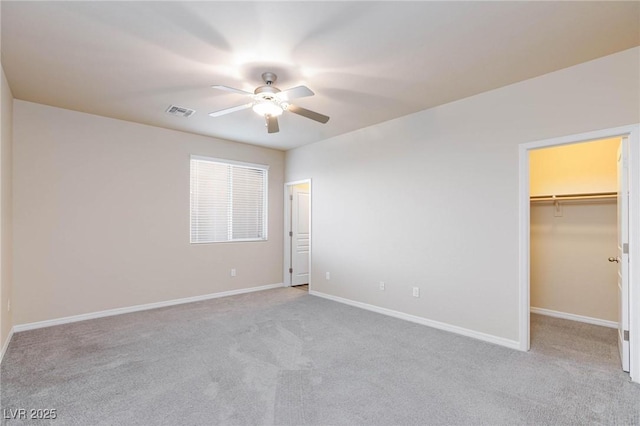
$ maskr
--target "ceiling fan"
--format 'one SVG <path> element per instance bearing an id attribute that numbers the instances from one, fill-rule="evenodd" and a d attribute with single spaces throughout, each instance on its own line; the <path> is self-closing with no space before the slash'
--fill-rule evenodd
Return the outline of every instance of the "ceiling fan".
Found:
<path id="1" fill-rule="evenodd" d="M 265 117 L 268 133 L 275 133 L 279 131 L 279 127 L 277 117 L 281 115 L 284 111 L 288 111 L 321 123 L 327 123 L 330 117 L 289 103 L 290 100 L 314 95 L 314 92 L 305 86 L 299 86 L 282 91 L 273 85 L 277 79 L 276 73 L 266 72 L 261 75 L 266 85 L 258 86 L 253 93 L 231 87 L 220 85 L 213 85 L 212 88 L 222 90 L 247 96 L 251 98 L 251 102 L 241 105 L 224 109 L 209 113 L 210 117 L 216 117 L 237 111 L 251 108 L 258 114 Z"/>

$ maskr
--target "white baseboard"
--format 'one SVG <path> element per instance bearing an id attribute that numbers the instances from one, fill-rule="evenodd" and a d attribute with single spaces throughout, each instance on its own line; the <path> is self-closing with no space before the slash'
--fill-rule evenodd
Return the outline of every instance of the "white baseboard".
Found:
<path id="1" fill-rule="evenodd" d="M 7 337 L 7 338 L 0 351 L 0 366 L 10 342 L 13 336 L 14 332 L 14 327 L 12 327 Z"/>
<path id="2" fill-rule="evenodd" d="M 397 311 L 347 299 L 315 291 L 309 290 L 310 294 L 316 296 L 363 309 L 404 320 L 457 334 L 517 350 L 521 350 L 519 342 L 479 332 L 456 326 Z"/>
<path id="3" fill-rule="evenodd" d="M 584 316 L 562 312 L 546 309 L 545 308 L 531 307 L 530 312 L 532 313 L 574 321 L 580 322 L 617 329 L 618 327 L 618 322 L 606 320 Z"/>
<path id="4" fill-rule="evenodd" d="M 271 289 L 283 287 L 283 283 L 277 283 L 268 285 L 228 291 L 166 301 L 113 309 L 72 316 L 24 324 L 14 325 L 13 331 L 19 332 L 58 325 L 99 318 L 165 307 L 182 304 L 195 302 L 224 297 Z"/>

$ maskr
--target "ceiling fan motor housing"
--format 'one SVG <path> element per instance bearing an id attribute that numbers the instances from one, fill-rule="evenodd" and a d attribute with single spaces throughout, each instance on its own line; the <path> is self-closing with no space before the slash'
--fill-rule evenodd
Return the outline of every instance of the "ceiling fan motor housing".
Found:
<path id="1" fill-rule="evenodd" d="M 254 94 L 256 95 L 260 95 L 260 97 L 267 98 L 268 96 L 275 97 L 276 92 L 277 93 L 281 91 L 277 88 L 273 86 L 267 85 L 263 85 L 265 86 L 260 86 L 255 89 Z"/>

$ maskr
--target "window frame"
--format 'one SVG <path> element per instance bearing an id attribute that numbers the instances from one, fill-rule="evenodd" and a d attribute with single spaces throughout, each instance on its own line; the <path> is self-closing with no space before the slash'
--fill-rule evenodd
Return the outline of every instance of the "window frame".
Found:
<path id="1" fill-rule="evenodd" d="M 269 185 L 269 165 L 218 158 L 192 154 L 189 159 L 189 238 L 190 244 L 194 244 L 198 245 L 203 244 L 236 243 L 249 242 L 264 242 L 268 241 L 268 221 L 269 193 L 268 189 Z M 263 186 L 263 197 L 264 197 L 262 218 L 263 222 L 263 238 L 241 238 L 233 239 L 232 201 L 230 197 L 229 203 L 231 219 L 228 223 L 232 224 L 227 230 L 229 239 L 220 241 L 193 241 L 193 205 L 192 201 L 193 193 L 191 184 L 192 176 L 192 161 L 194 160 L 215 163 L 227 166 L 237 167 L 250 169 L 261 170 L 264 172 Z M 229 183 L 231 189 L 233 186 L 233 179 Z"/>

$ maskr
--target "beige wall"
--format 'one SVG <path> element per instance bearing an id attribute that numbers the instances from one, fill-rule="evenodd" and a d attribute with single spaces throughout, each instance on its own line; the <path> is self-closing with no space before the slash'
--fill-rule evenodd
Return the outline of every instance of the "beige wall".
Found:
<path id="1" fill-rule="evenodd" d="M 554 195 L 605 192 L 617 192 L 617 150 L 620 143 L 620 138 L 612 138 L 599 141 L 588 142 L 535 150 L 530 151 L 530 195 Z"/>
<path id="2" fill-rule="evenodd" d="M 617 298 L 617 268 L 615 263 L 608 262 L 607 258 L 617 254 L 617 243 L 616 200 L 605 202 L 562 203 L 562 217 L 554 217 L 555 206 L 547 204 L 531 204 L 531 249 L 530 276 L 531 306 L 566 313 L 617 322 L 618 303 Z"/>
<path id="3" fill-rule="evenodd" d="M 611 321 L 617 321 L 618 313 L 617 288 L 617 267 L 606 260 L 617 252 L 617 212 L 616 199 L 605 201 L 560 201 L 561 217 L 554 214 L 555 206 L 549 202 L 534 202 L 531 206 L 531 251 L 530 274 L 531 306 Z M 615 192 L 617 188 L 617 150 L 620 143 L 620 137 L 604 140 L 536 150 L 530 152 L 530 181 L 531 195 L 551 195 L 606 192 Z"/>
<path id="4" fill-rule="evenodd" d="M 640 49 L 636 48 L 573 67 L 287 152 L 286 181 L 313 178 L 313 231 L 312 288 L 317 291 L 410 314 L 514 341 L 518 340 L 519 286 L 518 199 L 518 145 L 527 142 L 640 122 Z M 420 298 L 410 296 L 413 285 L 421 288 Z M 378 290 L 378 281 L 386 281 L 386 291 Z M 325 271 L 331 271 L 331 280 L 325 280 Z"/>
<path id="5" fill-rule="evenodd" d="M 264 285 L 282 283 L 283 243 L 283 186 L 284 152 L 121 121 L 15 100 L 14 109 L 14 324 L 21 324 L 110 309 Z M 269 178 L 269 241 L 190 245 L 189 240 L 189 154 L 194 154 L 270 165 Z M 230 277 L 230 268 L 237 269 L 237 277 Z"/>
<path id="6" fill-rule="evenodd" d="M 0 63 L 0 103 L 0 225 L 0 350 L 4 345 L 13 325 L 12 314 L 9 310 L 8 304 L 12 297 L 12 129 L 13 97 L 3 70 Z"/>

